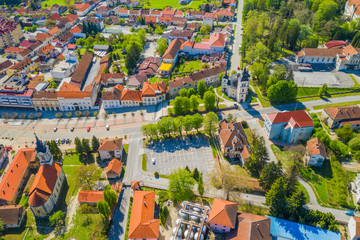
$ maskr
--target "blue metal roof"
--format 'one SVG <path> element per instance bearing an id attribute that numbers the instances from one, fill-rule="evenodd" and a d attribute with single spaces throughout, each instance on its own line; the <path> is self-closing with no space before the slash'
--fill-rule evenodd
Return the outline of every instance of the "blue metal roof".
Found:
<path id="1" fill-rule="evenodd" d="M 299 240 L 340 240 L 341 238 L 340 234 L 338 233 L 322 229 L 310 226 L 289 221 L 269 216 L 271 221 L 271 225 L 270 232 L 274 240 L 280 239 Z"/>

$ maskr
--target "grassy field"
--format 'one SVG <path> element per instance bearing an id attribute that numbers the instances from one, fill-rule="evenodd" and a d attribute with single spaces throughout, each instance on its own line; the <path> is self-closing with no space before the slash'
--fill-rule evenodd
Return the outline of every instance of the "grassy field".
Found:
<path id="1" fill-rule="evenodd" d="M 187 5 L 180 5 L 178 2 L 178 0 L 166 0 L 168 1 L 160 0 L 147 0 L 145 5 L 143 6 L 146 8 L 164 9 L 164 8 L 168 7 L 175 8 L 185 8 L 194 9 L 198 10 L 200 5 L 208 3 L 206 0 L 194 0 L 190 3 Z"/>
<path id="2" fill-rule="evenodd" d="M 272 143 L 271 147 L 276 157 L 283 165 L 285 169 L 287 169 L 294 164 L 294 159 L 295 155 L 293 152 L 289 151 L 285 151 L 281 149 L 277 146 L 273 144 Z"/>
<path id="3" fill-rule="evenodd" d="M 314 107 L 313 106 L 314 110 L 322 109 L 326 107 L 339 107 L 344 106 L 355 105 L 360 104 L 360 101 L 352 101 L 352 102 L 336 103 L 331 104 L 327 104 L 315 106 Z"/>
<path id="4" fill-rule="evenodd" d="M 307 191 L 303 185 L 299 183 L 298 186 L 298 190 L 302 191 L 304 194 L 306 199 L 305 203 L 308 203 L 310 200 L 309 195 Z"/>
<path id="5" fill-rule="evenodd" d="M 229 101 L 235 102 L 234 101 L 234 100 L 230 98 L 225 94 L 222 92 L 221 91 L 221 86 L 220 86 L 216 88 L 216 91 L 218 95 Z"/>
<path id="6" fill-rule="evenodd" d="M 155 77 L 156 76 L 153 77 L 148 79 L 149 82 L 151 83 L 155 83 L 159 82 L 164 81 L 167 83 L 171 80 L 169 78 L 165 78 Z"/>
<path id="7" fill-rule="evenodd" d="M 65 1 L 63 0 L 48 0 L 41 2 L 42 9 L 43 8 L 51 8 L 52 6 L 52 5 L 56 4 L 61 5 L 65 5 Z M 74 3 L 74 0 L 72 0 L 71 3 Z"/>
<path id="8" fill-rule="evenodd" d="M 250 84 L 254 87 L 255 91 L 255 93 L 260 102 L 262 106 L 262 107 L 266 108 L 264 107 L 268 107 L 272 106 L 270 102 L 266 101 L 262 96 L 259 89 L 258 88 L 254 83 L 250 82 Z"/>
<path id="9" fill-rule="evenodd" d="M 183 63 L 179 65 L 176 65 L 174 70 L 173 72 L 175 73 L 180 72 L 178 73 L 185 72 L 194 72 L 198 71 L 202 69 L 203 64 L 202 62 L 198 60 L 193 60 L 195 61 L 186 61 Z"/>
<path id="10" fill-rule="evenodd" d="M 63 165 L 81 165 L 82 163 L 80 161 L 80 155 L 78 154 L 68 154 L 64 155 Z"/>

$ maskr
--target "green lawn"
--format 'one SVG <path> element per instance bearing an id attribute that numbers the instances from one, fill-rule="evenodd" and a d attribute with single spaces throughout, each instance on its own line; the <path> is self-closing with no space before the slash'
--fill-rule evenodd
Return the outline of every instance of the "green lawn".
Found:
<path id="1" fill-rule="evenodd" d="M 360 86 L 360 85 L 357 80 L 356 80 L 352 74 L 349 74 L 349 75 L 352 79 L 353 80 L 355 85 L 354 84 L 353 88 L 359 88 Z"/>
<path id="2" fill-rule="evenodd" d="M 173 72 L 173 78 L 177 77 L 176 76 L 175 73 L 190 72 L 194 72 L 198 71 L 202 69 L 204 64 L 199 60 L 196 60 L 192 61 L 184 61 L 183 63 L 179 64 L 176 65 Z"/>
<path id="3" fill-rule="evenodd" d="M 65 154 L 64 157 L 63 161 L 63 165 L 80 165 L 82 164 L 80 160 L 80 155 L 78 154 Z"/>
<path id="4" fill-rule="evenodd" d="M 149 82 L 151 83 L 155 83 L 159 82 L 164 81 L 167 83 L 171 80 L 169 78 L 165 78 L 155 77 L 156 76 L 153 77 L 148 79 Z"/>
<path id="5" fill-rule="evenodd" d="M 294 158 L 295 154 L 293 152 L 289 151 L 285 151 L 281 149 L 277 146 L 274 144 L 272 144 L 271 147 L 276 157 L 283 165 L 285 169 L 287 169 L 294 164 Z"/>
<path id="6" fill-rule="evenodd" d="M 66 175 L 67 182 L 69 186 L 68 189 L 66 199 L 66 201 L 67 205 L 70 201 L 71 197 L 75 195 L 77 192 L 79 188 L 79 187 L 77 184 L 78 179 L 77 179 L 76 175 L 76 171 L 79 166 L 63 166 L 63 169 Z"/>
<path id="7" fill-rule="evenodd" d="M 168 1 L 162 0 L 148 0 L 144 6 L 146 8 L 164 9 L 164 8 L 168 7 L 175 8 L 187 8 L 194 9 L 198 10 L 201 5 L 204 4 L 209 3 L 205 0 L 194 0 L 190 3 L 187 5 L 180 5 L 178 2 L 178 0 L 166 0 Z"/>
<path id="8" fill-rule="evenodd" d="M 264 107 L 268 107 L 272 106 L 270 102 L 266 101 L 262 96 L 259 89 L 258 88 L 254 83 L 250 82 L 250 84 L 254 87 L 256 96 L 257 96 L 262 106 L 262 107 L 266 108 Z"/>
<path id="9" fill-rule="evenodd" d="M 62 5 L 66 5 L 64 0 L 48 0 L 41 2 L 42 9 L 43 8 L 50 8 L 53 7 L 51 6 L 55 4 Z M 74 0 L 72 0 L 71 3 L 74 3 Z"/>
<path id="10" fill-rule="evenodd" d="M 360 101 L 352 101 L 352 102 L 336 103 L 331 104 L 327 104 L 315 106 L 314 107 L 313 106 L 314 110 L 322 109 L 326 107 L 339 107 L 344 106 L 355 105 L 360 104 Z"/>
<path id="11" fill-rule="evenodd" d="M 308 203 L 310 200 L 309 195 L 307 191 L 303 185 L 299 183 L 298 186 L 298 190 L 302 191 L 304 194 L 306 199 L 305 203 Z"/>
<path id="12" fill-rule="evenodd" d="M 221 91 L 221 86 L 217 87 L 216 90 L 217 94 L 227 100 L 234 102 L 234 99 L 229 98 L 227 95 L 222 92 Z"/>

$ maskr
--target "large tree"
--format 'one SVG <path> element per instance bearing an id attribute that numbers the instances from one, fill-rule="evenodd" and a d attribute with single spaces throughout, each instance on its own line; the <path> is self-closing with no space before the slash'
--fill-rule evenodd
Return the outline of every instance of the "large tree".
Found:
<path id="1" fill-rule="evenodd" d="M 203 123 L 203 117 L 198 113 L 197 113 L 193 115 L 192 118 L 192 124 L 193 128 L 197 130 L 198 132 L 199 127 L 200 129 Z"/>
<path id="2" fill-rule="evenodd" d="M 211 110 L 215 108 L 215 104 L 216 100 L 214 92 L 210 91 L 206 91 L 203 98 L 205 108 L 207 111 Z"/>
<path id="3" fill-rule="evenodd" d="M 218 129 L 219 121 L 218 117 L 214 112 L 210 112 L 206 114 L 203 121 L 204 123 L 205 132 L 209 135 L 213 135 L 217 130 Z"/>
<path id="4" fill-rule="evenodd" d="M 92 147 L 92 149 L 95 153 L 98 149 L 100 144 L 99 143 L 99 139 L 95 136 L 93 136 L 92 139 L 91 143 Z"/>
<path id="5" fill-rule="evenodd" d="M 199 100 L 197 96 L 195 95 L 191 95 L 190 100 L 190 104 L 192 112 L 193 111 L 197 111 L 198 109 L 199 104 Z"/>
<path id="6" fill-rule="evenodd" d="M 163 55 L 167 49 L 168 47 L 167 40 L 163 38 L 160 38 L 157 42 L 157 50 L 160 56 L 164 56 Z"/>
<path id="7" fill-rule="evenodd" d="M 353 130 L 350 124 L 345 124 L 344 126 L 340 128 L 335 130 L 336 134 L 345 142 L 346 142 L 350 141 L 353 137 Z"/>
<path id="8" fill-rule="evenodd" d="M 170 197 L 175 204 L 186 200 L 191 200 L 193 197 L 193 187 L 195 183 L 191 173 L 185 169 L 179 169 L 170 174 L 170 180 L 169 184 L 168 189 L 170 196 Z"/>
<path id="9" fill-rule="evenodd" d="M 268 91 L 267 92 L 267 97 L 268 97 L 270 101 L 275 102 L 283 103 L 291 101 L 296 97 L 298 89 L 297 86 L 294 81 L 290 81 L 288 82 L 284 80 L 280 80 L 275 84 L 269 87 Z"/>
<path id="10" fill-rule="evenodd" d="M 202 99 L 206 90 L 205 82 L 204 80 L 200 80 L 198 83 L 197 87 L 197 91 L 200 95 Z"/>
<path id="11" fill-rule="evenodd" d="M 269 156 L 267 151 L 266 144 L 264 138 L 256 134 L 251 133 L 250 141 L 249 141 L 251 149 L 251 151 L 249 159 L 245 162 L 245 166 L 253 175 L 257 177 L 260 176 L 262 171 L 266 164 L 269 160 Z"/>
<path id="12" fill-rule="evenodd" d="M 306 200 L 305 194 L 301 191 L 295 191 L 291 196 L 289 200 L 288 201 L 288 208 L 289 220 L 291 221 L 298 222 L 302 220 L 306 213 L 306 209 L 304 207 Z"/>
<path id="13" fill-rule="evenodd" d="M 273 184 L 271 188 L 266 194 L 266 205 L 270 206 L 270 211 L 269 211 L 272 216 L 281 218 L 286 219 L 288 208 L 287 204 L 286 191 L 286 185 L 284 180 L 281 176 Z"/>
<path id="14" fill-rule="evenodd" d="M 111 212 L 110 206 L 109 205 L 106 201 L 100 200 L 97 203 L 97 207 L 99 212 L 104 216 L 104 218 L 108 220 L 110 216 Z"/>
<path id="15" fill-rule="evenodd" d="M 110 207 L 111 209 L 114 206 L 117 201 L 118 197 L 118 196 L 115 190 L 107 188 L 106 189 L 105 188 L 103 192 L 104 200 L 106 201 Z"/>
<path id="16" fill-rule="evenodd" d="M 85 190 L 91 190 L 93 187 L 95 182 L 99 180 L 102 172 L 95 164 L 92 164 L 88 165 L 80 165 L 80 166 L 76 168 L 76 181 L 77 179 L 79 185 Z"/>
<path id="17" fill-rule="evenodd" d="M 270 190 L 270 189 L 272 185 L 277 179 L 283 175 L 282 165 L 280 161 L 278 163 L 272 162 L 268 163 L 264 168 L 261 173 L 261 175 L 259 181 L 261 187 L 266 191 Z"/>

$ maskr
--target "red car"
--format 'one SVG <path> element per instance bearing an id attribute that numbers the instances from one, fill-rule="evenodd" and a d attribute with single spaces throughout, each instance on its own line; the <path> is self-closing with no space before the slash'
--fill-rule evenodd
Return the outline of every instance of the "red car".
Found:
<path id="1" fill-rule="evenodd" d="M 90 132 L 91 128 L 92 127 L 87 127 L 87 132 Z"/>
<path id="2" fill-rule="evenodd" d="M 237 67 L 238 70 L 240 70 L 240 67 Z"/>

